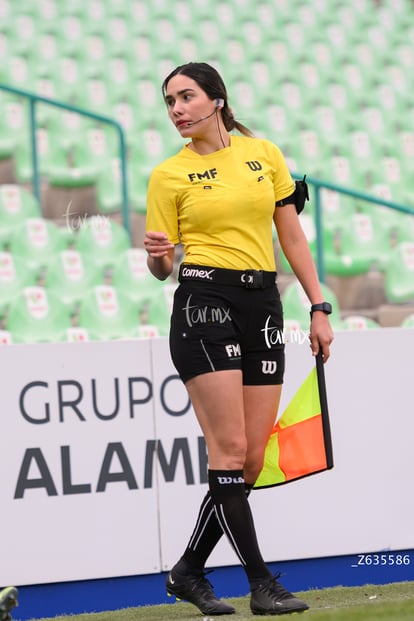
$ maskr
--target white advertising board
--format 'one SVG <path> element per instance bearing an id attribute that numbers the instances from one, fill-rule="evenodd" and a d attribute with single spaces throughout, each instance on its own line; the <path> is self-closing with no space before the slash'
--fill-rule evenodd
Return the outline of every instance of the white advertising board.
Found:
<path id="1" fill-rule="evenodd" d="M 51 582 L 107 576 L 157 572 L 160 568 L 157 485 L 156 478 L 149 477 L 146 486 L 143 475 L 148 443 L 154 439 L 153 385 L 150 375 L 150 341 L 135 342 L 27 345 L 6 346 L 0 349 L 1 369 L 1 446 L 0 461 L 3 553 L 8 562 L 0 566 L 0 584 L 19 584 Z"/>
<path id="2" fill-rule="evenodd" d="M 182 552 L 192 531 L 201 499 L 207 491 L 205 446 L 186 392 L 170 361 L 167 339 L 5 346 L 0 348 L 2 445 L 0 456 L 3 553 L 8 562 L 0 567 L 0 584 L 30 584 L 157 573 L 171 567 Z M 414 432 L 414 394 L 412 384 L 412 353 L 414 349 L 414 329 L 387 329 L 336 333 L 331 359 L 325 369 L 334 451 L 334 470 L 271 489 L 254 491 L 250 498 L 263 554 L 266 561 L 273 561 L 414 548 L 414 500 L 411 491 L 414 460 L 411 445 Z M 287 366 L 281 411 L 314 365 L 307 345 L 287 344 Z M 234 554 L 224 538 L 210 558 L 210 566 L 238 564 Z"/>

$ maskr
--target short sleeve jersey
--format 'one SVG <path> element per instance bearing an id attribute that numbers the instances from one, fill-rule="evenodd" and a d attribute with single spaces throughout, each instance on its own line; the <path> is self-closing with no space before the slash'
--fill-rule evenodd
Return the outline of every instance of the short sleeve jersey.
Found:
<path id="1" fill-rule="evenodd" d="M 291 195 L 295 186 L 281 151 L 276 145 L 265 139 L 232 135 L 230 146 L 203 157 L 186 147 L 153 169 L 149 182 L 147 196 L 147 230 L 165 232 L 172 244 L 183 243 L 186 263 L 233 269 L 261 269 L 269 271 L 275 270 L 272 230 L 275 202 Z"/>

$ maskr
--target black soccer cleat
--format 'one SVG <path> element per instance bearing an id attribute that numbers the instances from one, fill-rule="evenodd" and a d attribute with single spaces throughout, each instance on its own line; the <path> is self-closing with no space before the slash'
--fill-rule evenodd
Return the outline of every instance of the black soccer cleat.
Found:
<path id="1" fill-rule="evenodd" d="M 14 587 L 10 586 L 5 588 L 0 591 L 0 621 L 10 621 L 12 618 L 10 612 L 14 607 L 18 605 L 18 599 L 17 601 L 18 594 L 18 590 Z"/>
<path id="2" fill-rule="evenodd" d="M 204 615 L 222 615 L 235 613 L 235 608 L 218 599 L 215 595 L 211 583 L 205 578 L 205 572 L 189 573 L 184 575 L 179 573 L 173 568 L 167 577 L 166 584 L 168 595 L 173 595 L 179 600 L 185 600 L 196 606 Z"/>
<path id="3" fill-rule="evenodd" d="M 306 611 L 309 607 L 305 602 L 297 598 L 287 590 L 276 580 L 279 576 L 271 577 L 263 582 L 258 588 L 252 590 L 251 595 L 250 606 L 251 610 L 254 615 L 279 615 Z"/>

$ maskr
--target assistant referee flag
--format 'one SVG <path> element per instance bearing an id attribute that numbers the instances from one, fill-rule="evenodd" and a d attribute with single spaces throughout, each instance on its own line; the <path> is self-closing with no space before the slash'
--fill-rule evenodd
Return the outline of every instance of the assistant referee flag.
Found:
<path id="1" fill-rule="evenodd" d="M 255 489 L 270 487 L 286 483 L 333 468 L 333 456 L 323 363 L 321 354 L 317 354 L 316 359 L 316 364 L 296 393 L 276 423 L 269 439 L 265 453 L 264 467 L 255 484 Z"/>

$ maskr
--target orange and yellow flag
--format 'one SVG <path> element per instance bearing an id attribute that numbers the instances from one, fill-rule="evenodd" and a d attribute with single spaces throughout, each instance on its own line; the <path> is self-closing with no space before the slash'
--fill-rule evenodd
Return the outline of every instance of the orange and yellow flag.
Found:
<path id="1" fill-rule="evenodd" d="M 300 387 L 274 426 L 266 448 L 264 466 L 255 484 L 255 489 L 276 486 L 333 468 L 333 457 L 323 364 L 321 355 L 317 355 L 316 360 L 316 365 Z"/>

